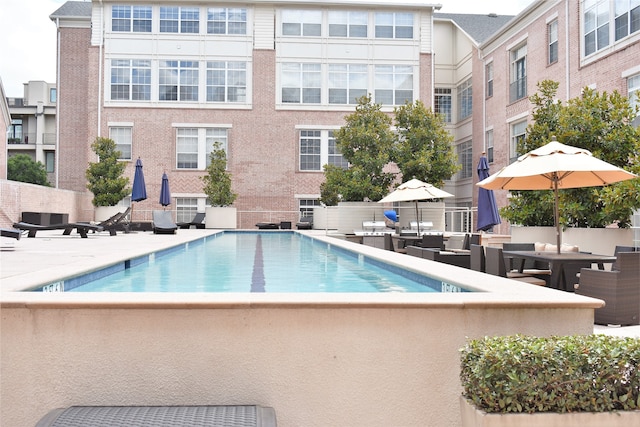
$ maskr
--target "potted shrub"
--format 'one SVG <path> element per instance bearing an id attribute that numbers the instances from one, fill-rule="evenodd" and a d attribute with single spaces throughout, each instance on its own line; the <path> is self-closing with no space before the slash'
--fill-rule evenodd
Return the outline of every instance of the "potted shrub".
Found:
<path id="1" fill-rule="evenodd" d="M 470 340 L 461 351 L 461 379 L 463 390 L 461 405 L 462 426 L 549 426 L 554 425 L 587 427 L 592 426 L 621 426 L 640 425 L 640 340 L 595 334 L 586 336 L 551 337 L 543 338 L 518 335 Z"/>
<path id="2" fill-rule="evenodd" d="M 233 193 L 231 187 L 231 178 L 230 174 L 227 170 L 227 162 L 226 153 L 220 142 L 216 142 L 210 155 L 210 163 L 206 168 L 207 174 L 201 178 L 204 184 L 203 191 L 207 196 L 210 206 L 206 208 L 205 228 L 218 228 L 233 229 L 237 227 L 237 215 L 236 208 L 231 206 L 237 198 L 237 194 Z"/>
<path id="3" fill-rule="evenodd" d="M 98 162 L 90 162 L 85 174 L 88 181 L 87 187 L 94 195 L 92 202 L 96 208 L 94 221 L 101 221 L 110 217 L 117 212 L 120 208 L 114 208 L 118 203 L 130 193 L 129 185 L 129 179 L 123 175 L 127 163 L 118 161 L 121 154 L 117 149 L 116 143 L 112 139 L 101 137 L 97 137 L 91 147 L 98 157 Z"/>

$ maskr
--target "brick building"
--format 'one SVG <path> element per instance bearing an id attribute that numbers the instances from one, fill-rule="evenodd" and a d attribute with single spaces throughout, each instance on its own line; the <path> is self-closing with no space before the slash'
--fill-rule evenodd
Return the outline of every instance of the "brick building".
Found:
<path id="1" fill-rule="evenodd" d="M 344 162 L 334 148 L 332 131 L 344 125 L 344 116 L 354 111 L 355 98 L 369 93 L 390 114 L 397 105 L 419 99 L 445 116 L 463 169 L 444 188 L 457 196 L 447 201 L 447 206 L 474 207 L 475 166 L 482 151 L 489 153 L 494 171 L 513 159 L 513 141 L 522 136 L 532 109 L 527 97 L 536 91 L 536 82 L 549 78 L 560 81 L 560 99 L 576 97 L 584 86 L 626 93 L 638 88 L 640 77 L 640 9 L 635 1 L 615 2 L 590 0 L 535 2 L 516 17 L 488 15 L 454 15 L 438 13 L 439 5 L 410 0 L 383 2 L 378 0 L 310 1 L 279 0 L 267 1 L 188 2 L 138 1 L 131 5 L 106 0 L 89 2 L 68 2 L 50 16 L 58 28 L 59 45 L 58 106 L 58 187 L 84 192 L 86 163 L 95 159 L 89 145 L 96 136 L 108 136 L 118 143 L 131 178 L 136 157 L 143 159 L 149 198 L 134 209 L 141 214 L 157 207 L 162 172 L 168 173 L 177 220 L 189 219 L 196 210 L 203 211 L 206 201 L 200 182 L 213 141 L 223 142 L 227 151 L 240 227 L 249 228 L 259 221 L 297 220 L 301 211 L 318 204 L 323 164 Z M 499 194 L 500 204 L 506 203 L 506 194 Z M 507 224 L 495 231 L 508 232 Z"/>

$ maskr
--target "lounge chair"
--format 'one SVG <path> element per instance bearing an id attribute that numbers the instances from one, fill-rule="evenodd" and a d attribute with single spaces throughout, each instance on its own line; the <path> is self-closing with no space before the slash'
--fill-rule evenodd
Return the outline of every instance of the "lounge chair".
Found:
<path id="1" fill-rule="evenodd" d="M 17 229 L 14 229 L 0 228 L 0 236 L 3 237 L 12 238 L 18 240 L 20 239 L 21 235 L 21 231 Z"/>
<path id="2" fill-rule="evenodd" d="M 12 224 L 14 228 L 25 231 L 28 231 L 28 237 L 33 239 L 38 231 L 55 230 L 64 230 L 63 235 L 70 235 L 73 229 L 75 228 L 82 238 L 87 238 L 88 231 L 101 231 L 103 230 L 102 226 L 85 223 L 68 223 L 64 224 L 42 225 L 31 224 L 22 222 Z"/>
<path id="3" fill-rule="evenodd" d="M 115 214 L 109 218 L 95 225 L 102 227 L 103 231 L 108 231 L 111 236 L 115 236 L 117 228 L 122 224 L 125 224 L 125 230 L 127 226 L 128 228 L 127 219 L 131 211 L 131 207 L 129 207 L 123 212 L 119 212 Z M 91 223 L 80 222 L 80 224 L 89 224 Z"/>
<path id="4" fill-rule="evenodd" d="M 299 222 L 295 223 L 298 230 L 303 229 L 307 230 L 313 228 L 313 217 L 309 216 L 304 216 L 302 217 L 301 217 Z"/>
<path id="5" fill-rule="evenodd" d="M 190 229 L 192 225 L 193 227 L 194 225 L 196 229 L 204 229 L 205 227 L 204 218 L 205 220 L 205 213 L 201 212 L 197 212 L 193 218 L 190 222 L 181 222 L 177 223 L 177 226 L 182 229 Z"/>
<path id="6" fill-rule="evenodd" d="M 488 246 L 485 248 L 486 252 L 485 258 L 486 262 L 486 273 L 527 283 L 542 286 L 546 286 L 546 280 L 522 273 L 507 271 L 502 248 L 497 248 Z"/>
<path id="7" fill-rule="evenodd" d="M 172 217 L 171 211 L 157 210 L 152 211 L 152 226 L 154 234 L 175 234 L 178 227 L 173 220 Z"/>

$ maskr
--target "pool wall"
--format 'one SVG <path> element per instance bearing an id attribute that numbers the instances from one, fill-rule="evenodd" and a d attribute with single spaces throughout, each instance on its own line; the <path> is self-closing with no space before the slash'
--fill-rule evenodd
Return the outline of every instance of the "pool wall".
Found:
<path id="1" fill-rule="evenodd" d="M 1 304 L 1 352 L 0 417 L 3 425 L 31 427 L 51 409 L 73 405 L 164 405 L 257 404 L 275 407 L 279 427 L 308 426 L 460 426 L 459 350 L 468 338 L 519 333 L 538 335 L 592 334 L 594 309 L 602 304 L 597 300 L 528 285 L 438 263 L 366 247 L 326 237 L 322 238 L 413 269 L 428 270 L 431 275 L 451 279 L 484 292 L 423 294 L 107 294 L 3 292 Z"/>

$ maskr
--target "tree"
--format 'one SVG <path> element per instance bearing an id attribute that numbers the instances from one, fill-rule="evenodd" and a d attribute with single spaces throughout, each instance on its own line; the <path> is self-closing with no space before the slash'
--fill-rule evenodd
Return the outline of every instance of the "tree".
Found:
<path id="1" fill-rule="evenodd" d="M 395 118 L 397 130 L 397 139 L 395 160 L 398 167 L 403 176 L 403 182 L 414 177 L 437 187 L 442 187 L 446 181 L 459 169 L 458 161 L 453 148 L 453 136 L 446 130 L 444 121 L 441 116 L 426 108 L 422 102 L 418 100 L 413 104 L 408 103 L 395 109 Z"/>
<path id="2" fill-rule="evenodd" d="M 334 133 L 338 150 L 349 163 L 349 169 L 344 169 L 334 165 L 325 165 L 324 169 L 326 181 L 321 185 L 321 201 L 327 205 L 335 205 L 339 201 L 362 201 L 366 200 L 377 201 L 386 195 L 394 177 L 393 173 L 383 171 L 383 168 L 393 160 L 394 142 L 395 138 L 391 129 L 392 119 L 382 111 L 380 104 L 373 104 L 370 96 L 362 96 L 358 101 L 355 112 L 345 117 L 346 125 Z"/>
<path id="3" fill-rule="evenodd" d="M 99 160 L 94 163 L 90 162 L 85 174 L 88 181 L 87 187 L 94 195 L 92 202 L 94 206 L 114 206 L 131 192 L 128 187 L 129 179 L 122 176 L 126 167 L 126 163 L 117 161 L 121 154 L 117 149 L 116 143 L 112 139 L 101 137 L 97 137 L 91 145 L 92 149 L 97 155 Z"/>
<path id="4" fill-rule="evenodd" d="M 535 124 L 528 126 L 526 138 L 518 149 L 518 154 L 523 154 L 547 143 L 553 134 L 562 143 L 587 149 L 600 159 L 635 173 L 640 173 L 640 131 L 631 124 L 638 110 L 631 106 L 627 98 L 616 91 L 610 94 L 597 92 L 588 88 L 584 89 L 581 96 L 570 100 L 564 105 L 555 99 L 558 83 L 546 80 L 538 84 L 539 92 L 530 98 L 534 106 L 533 118 Z M 604 187 L 592 187 L 560 191 L 560 223 L 566 227 L 604 227 L 616 222 L 620 228 L 628 228 L 633 211 L 640 208 L 640 180 L 636 179 Z M 514 191 L 507 207 L 501 209 L 501 215 L 512 223 L 524 225 L 553 225 L 553 194 L 549 191 Z"/>
<path id="5" fill-rule="evenodd" d="M 204 183 L 203 191 L 207 196 L 212 206 L 230 206 L 238 196 L 231 191 L 231 179 L 230 175 L 226 169 L 227 166 L 226 153 L 220 142 L 215 142 L 212 152 L 210 154 L 210 163 L 206 170 L 207 174 L 201 178 Z"/>
<path id="6" fill-rule="evenodd" d="M 28 154 L 18 154 L 9 158 L 7 162 L 7 179 L 15 181 L 29 183 L 45 186 L 51 186 L 47 178 L 47 173 L 44 164 L 33 160 Z"/>

